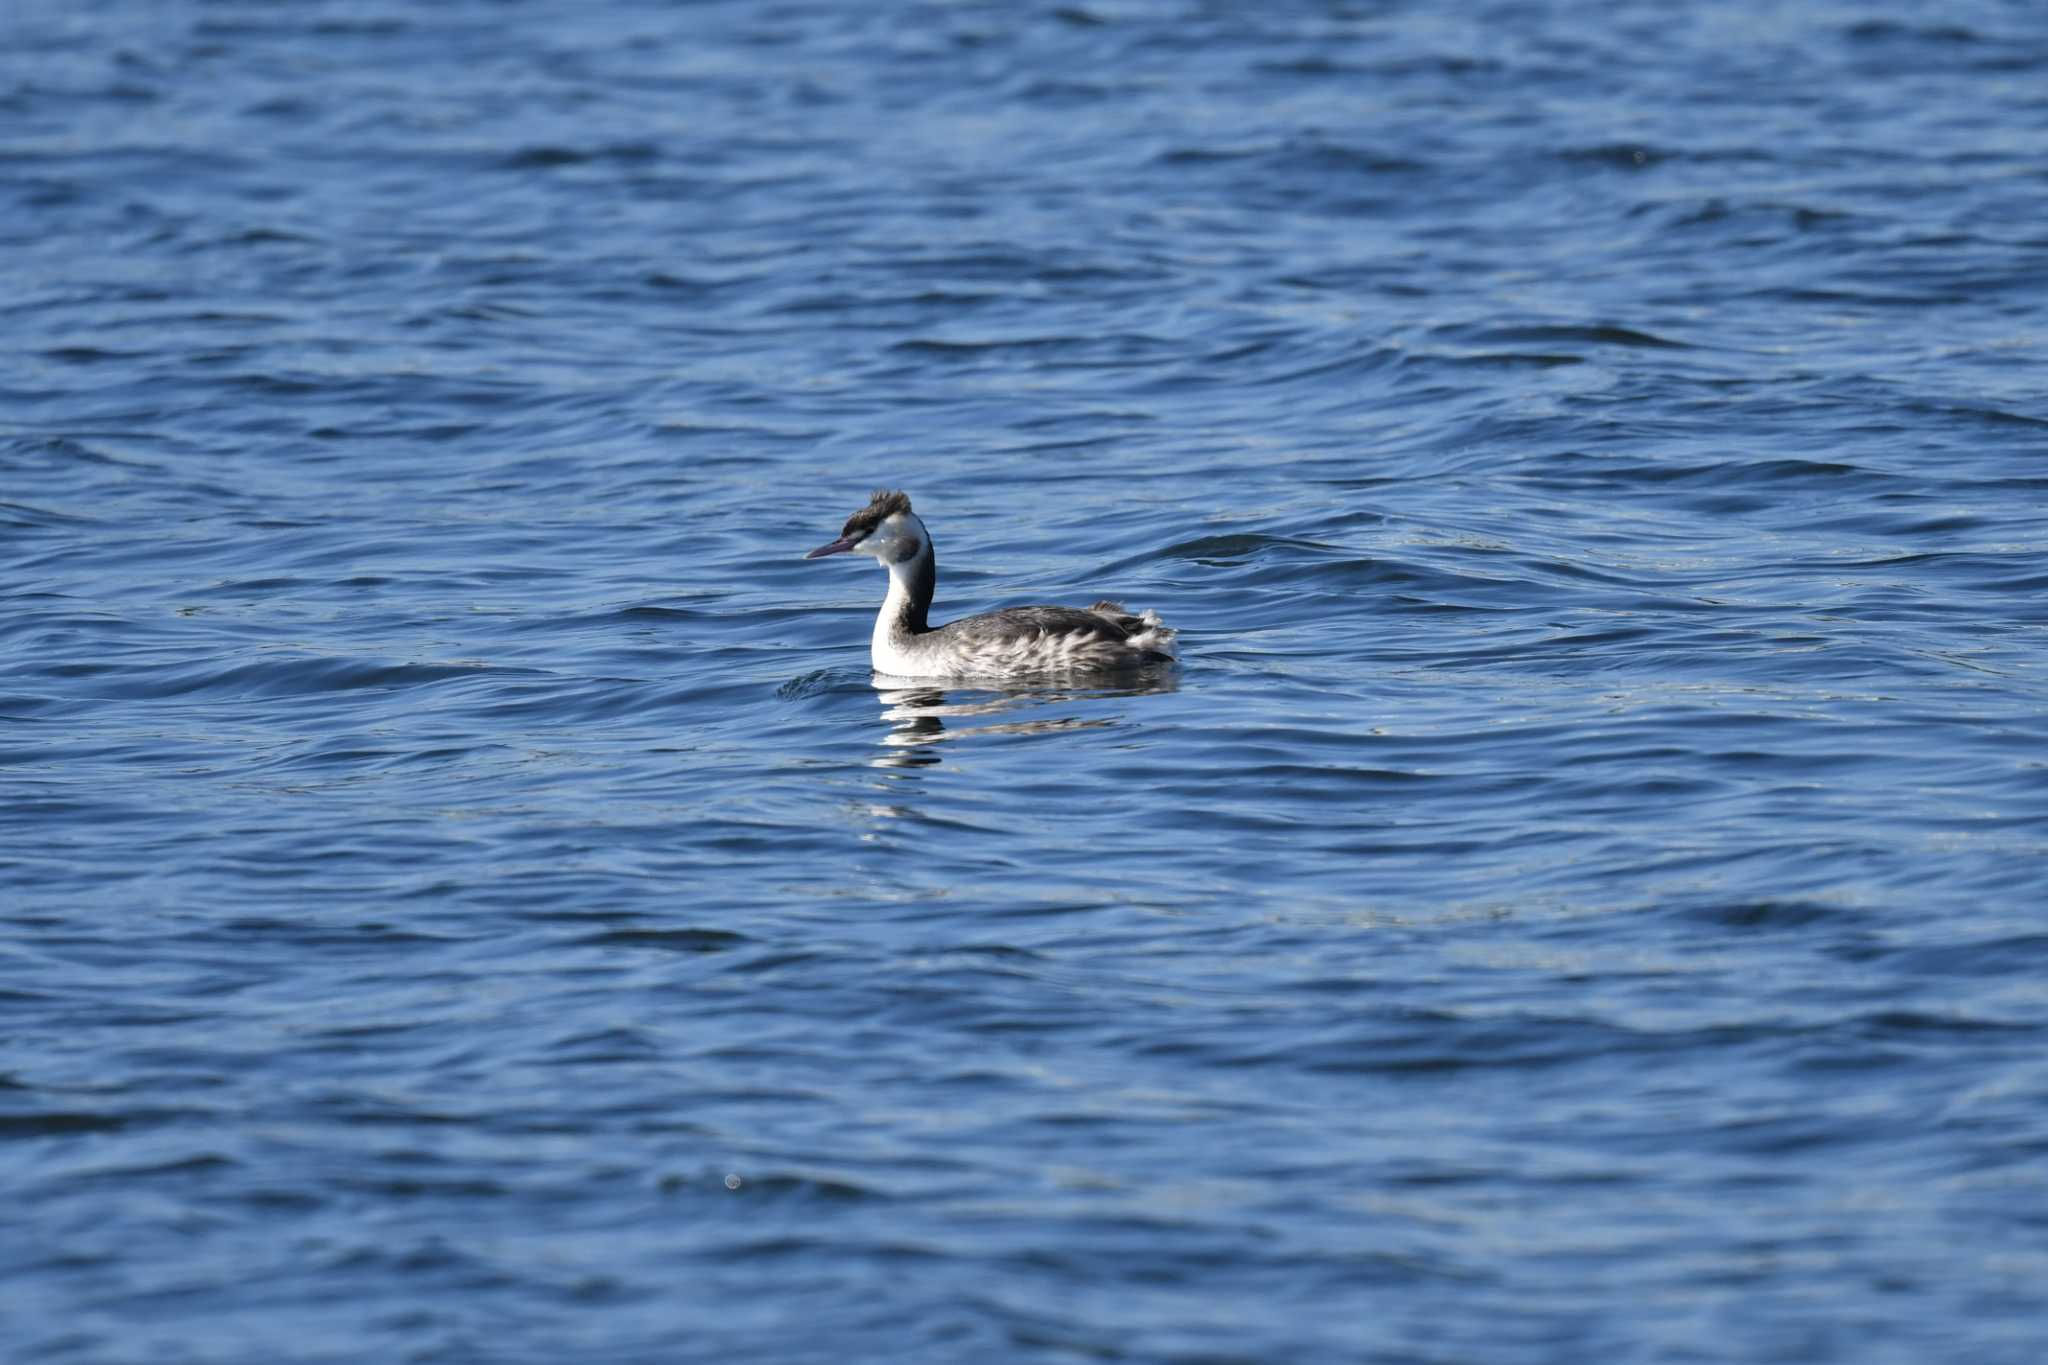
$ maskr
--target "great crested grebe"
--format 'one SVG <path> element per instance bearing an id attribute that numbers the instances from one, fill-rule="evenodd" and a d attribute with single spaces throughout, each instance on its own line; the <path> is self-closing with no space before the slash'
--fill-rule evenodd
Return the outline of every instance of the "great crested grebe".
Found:
<path id="1" fill-rule="evenodd" d="M 1099 601 L 1087 608 L 1031 605 L 1000 609 L 933 627 L 927 622 L 937 577 L 932 540 L 904 492 L 882 490 L 846 521 L 839 539 L 809 552 L 806 559 L 854 551 L 875 556 L 889 572 L 890 585 L 876 621 L 871 644 L 871 663 L 879 672 L 909 677 L 992 677 L 1127 671 L 1174 662 L 1174 634 L 1152 610 L 1132 614 L 1113 601 Z"/>

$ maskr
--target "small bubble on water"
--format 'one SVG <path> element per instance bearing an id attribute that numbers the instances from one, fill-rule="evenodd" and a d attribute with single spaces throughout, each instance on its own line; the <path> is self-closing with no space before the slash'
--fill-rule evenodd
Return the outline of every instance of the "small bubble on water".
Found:
<path id="1" fill-rule="evenodd" d="M 737 1173 L 726 1173 L 723 1183 L 728 1190 L 738 1190 L 743 1183 L 742 1178 Z"/>

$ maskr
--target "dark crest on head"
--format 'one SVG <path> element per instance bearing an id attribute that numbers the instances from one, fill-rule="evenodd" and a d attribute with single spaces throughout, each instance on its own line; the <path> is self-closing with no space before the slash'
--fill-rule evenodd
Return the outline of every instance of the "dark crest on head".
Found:
<path id="1" fill-rule="evenodd" d="M 911 500 L 905 492 L 894 490 L 875 490 L 867 506 L 851 516 L 844 525 L 842 535 L 848 537 L 866 536 L 891 515 L 911 512 Z"/>

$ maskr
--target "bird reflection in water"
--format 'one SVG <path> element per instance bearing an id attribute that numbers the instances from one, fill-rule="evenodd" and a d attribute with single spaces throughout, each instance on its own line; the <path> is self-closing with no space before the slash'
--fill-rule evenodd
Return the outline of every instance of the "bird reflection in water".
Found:
<path id="1" fill-rule="evenodd" d="M 1177 688 L 1177 671 L 1161 670 L 1157 676 L 1139 676 L 1122 686 L 1070 685 L 1009 686 L 998 689 L 958 687 L 956 701 L 942 685 L 875 674 L 875 683 L 883 717 L 893 728 L 879 740 L 886 752 L 870 761 L 877 767 L 900 768 L 934 765 L 941 760 L 936 747 L 942 742 L 994 735 L 1047 735 L 1078 730 L 1112 728 L 1121 723 L 1120 715 L 1016 715 L 1036 708 L 1173 691 Z M 1015 715 L 1015 719 L 991 719 Z"/>

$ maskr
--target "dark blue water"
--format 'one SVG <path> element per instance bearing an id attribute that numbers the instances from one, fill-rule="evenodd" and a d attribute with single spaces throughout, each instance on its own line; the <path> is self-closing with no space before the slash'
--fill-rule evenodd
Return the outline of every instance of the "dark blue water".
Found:
<path id="1" fill-rule="evenodd" d="M 2048 12 L 2033 4 L 1199 4 L 138 3 L 13 0 L 0 24 L 0 1327 L 10 1362 L 729 1361 L 2027 1362 L 2048 1341 Z M 876 688 L 865 648 L 884 578 L 866 561 L 801 562 L 878 485 L 909 488 L 939 543 L 941 618 L 1012 602 L 1119 597 L 1182 628 L 1185 668 L 1149 689 Z"/>

